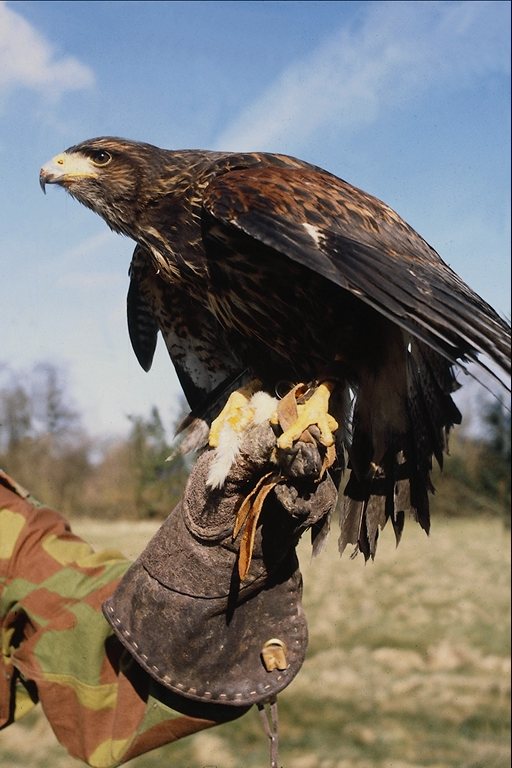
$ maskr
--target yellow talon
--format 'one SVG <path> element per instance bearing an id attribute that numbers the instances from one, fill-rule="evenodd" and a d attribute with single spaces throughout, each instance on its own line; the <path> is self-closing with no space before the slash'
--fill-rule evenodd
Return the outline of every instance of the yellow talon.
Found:
<path id="1" fill-rule="evenodd" d="M 334 386 L 328 382 L 323 382 L 316 389 L 309 399 L 303 404 L 297 406 L 298 415 L 295 421 L 278 439 L 278 447 L 285 450 L 290 449 L 295 441 L 299 439 L 304 431 L 313 425 L 317 425 L 320 431 L 320 441 L 326 448 L 334 444 L 333 432 L 338 428 L 338 423 L 328 412 L 329 398 Z"/>

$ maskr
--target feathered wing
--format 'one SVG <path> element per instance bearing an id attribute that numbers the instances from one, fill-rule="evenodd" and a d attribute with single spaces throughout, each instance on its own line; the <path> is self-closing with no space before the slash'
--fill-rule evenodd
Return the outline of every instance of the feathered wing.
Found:
<path id="1" fill-rule="evenodd" d="M 390 517 L 398 540 L 404 523 L 404 512 L 411 510 L 424 529 L 429 529 L 428 493 L 432 490 L 430 475 L 433 455 L 441 465 L 450 426 L 460 422 L 460 415 L 450 396 L 456 386 L 451 364 L 472 360 L 485 367 L 478 354 L 486 355 L 506 373 L 510 373 L 510 327 L 442 261 L 435 251 L 391 209 L 373 197 L 320 170 L 310 169 L 260 167 L 221 174 L 206 191 L 203 204 L 213 223 L 213 237 L 221 225 L 224 242 L 239 231 L 339 286 L 378 312 L 394 332 L 389 333 L 385 360 L 378 371 L 361 377 L 354 406 L 349 454 L 350 473 L 342 515 L 341 550 L 349 543 L 357 544 L 366 557 L 374 555 L 379 530 Z"/>
<path id="2" fill-rule="evenodd" d="M 223 331 L 213 316 L 196 303 L 193 298 L 168 281 L 163 281 L 156 272 L 145 249 L 139 245 L 135 249 L 130 267 L 130 283 L 127 300 L 127 311 L 129 334 L 134 351 L 140 364 L 146 371 L 150 370 L 156 345 L 158 331 L 161 332 L 187 401 L 192 411 L 192 417 L 209 418 L 209 410 L 216 405 L 217 400 L 223 400 L 235 381 L 243 374 L 243 366 L 226 339 Z"/>
<path id="3" fill-rule="evenodd" d="M 319 169 L 257 167 L 244 170 L 235 170 L 217 177 L 205 192 L 204 206 L 216 219 L 243 232 L 345 289 L 454 363 L 471 359 L 486 367 L 477 355 L 481 353 L 491 358 L 504 372 L 510 374 L 510 328 L 488 304 L 475 293 L 448 267 L 431 247 L 391 209 L 379 200 Z"/>
<path id="4" fill-rule="evenodd" d="M 145 297 L 143 287 L 145 268 L 143 249 L 137 246 L 134 253 L 129 271 L 130 282 L 127 297 L 127 318 L 129 335 L 133 350 L 141 367 L 148 373 L 151 368 L 156 347 L 159 328 L 151 305 Z"/>

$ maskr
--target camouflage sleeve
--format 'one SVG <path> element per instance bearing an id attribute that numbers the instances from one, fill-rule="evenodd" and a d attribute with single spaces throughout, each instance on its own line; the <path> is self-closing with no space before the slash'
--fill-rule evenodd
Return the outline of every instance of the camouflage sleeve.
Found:
<path id="1" fill-rule="evenodd" d="M 118 765 L 140 754 L 243 713 L 216 709 L 191 710 L 190 703 L 177 696 L 164 704 L 158 697 L 158 688 L 113 635 L 101 611 L 102 602 L 111 594 L 131 563 L 117 551 L 96 552 L 84 541 L 72 533 L 68 524 L 58 513 L 37 503 L 8 476 L 0 471 L 0 637 L 2 652 L 0 659 L 0 729 L 26 714 L 39 701 L 58 739 L 73 756 L 99 768 Z"/>

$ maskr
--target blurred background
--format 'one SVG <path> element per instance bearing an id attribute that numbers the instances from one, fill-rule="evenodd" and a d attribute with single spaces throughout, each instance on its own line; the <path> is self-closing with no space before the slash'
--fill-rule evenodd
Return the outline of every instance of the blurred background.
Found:
<path id="1" fill-rule="evenodd" d="M 124 314 L 132 242 L 110 232 L 101 220 L 54 187 L 43 197 L 38 184 L 39 167 L 58 151 L 92 136 L 117 135 L 166 147 L 273 151 L 294 155 L 325 168 L 388 203 L 426 239 L 462 278 L 501 314 L 510 318 L 510 6 L 509 2 L 31 2 L 0 2 L 0 265 L 0 464 L 35 494 L 73 518 L 80 532 L 102 547 L 112 539 L 133 556 L 180 496 L 188 472 L 184 460 L 163 461 L 172 451 L 173 428 L 185 407 L 172 366 L 161 343 L 151 372 L 145 375 L 131 351 Z M 458 400 L 465 420 L 454 436 L 443 477 L 437 476 L 431 541 L 409 527 L 397 552 L 388 531 L 372 566 L 336 557 L 334 531 L 327 552 L 311 564 L 304 544 L 305 597 L 312 637 L 305 671 L 283 696 L 283 763 L 294 768 L 500 767 L 509 764 L 507 680 L 509 611 L 510 414 L 502 401 L 464 375 Z M 157 766 L 161 759 L 181 767 L 263 765 L 265 746 L 256 717 L 133 761 L 138 766 Z M 36 716 L 0 734 L 0 764 L 7 766 L 71 766 L 41 719 Z"/>

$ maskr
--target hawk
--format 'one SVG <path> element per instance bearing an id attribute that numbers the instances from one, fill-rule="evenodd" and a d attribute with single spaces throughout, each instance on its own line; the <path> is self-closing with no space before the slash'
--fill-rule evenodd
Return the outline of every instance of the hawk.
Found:
<path id="1" fill-rule="evenodd" d="M 330 413 L 341 426 L 336 434 L 339 471 L 345 449 L 348 455 L 349 478 L 345 491 L 341 546 L 355 542 L 366 557 L 374 554 L 378 531 L 390 517 L 398 539 L 408 509 L 428 531 L 430 478 L 433 456 L 441 466 L 449 429 L 462 418 L 450 395 L 457 387 L 454 368 L 474 361 L 497 377 L 495 366 L 510 375 L 510 326 L 443 261 L 433 248 L 386 204 L 323 169 L 286 155 L 254 152 L 235 153 L 194 150 L 173 151 L 119 138 L 105 137 L 88 140 L 67 149 L 41 168 L 40 185 L 59 184 L 80 202 L 100 215 L 111 229 L 137 242 L 129 271 L 128 326 L 134 352 L 146 372 L 151 366 L 159 330 L 162 335 L 193 413 L 205 413 L 246 377 L 257 380 L 261 389 L 271 393 L 300 381 L 314 387 L 326 382 Z M 320 423 L 323 442 L 328 446 L 335 423 L 313 415 L 306 424 Z M 301 434 L 292 433 L 291 444 Z"/>

